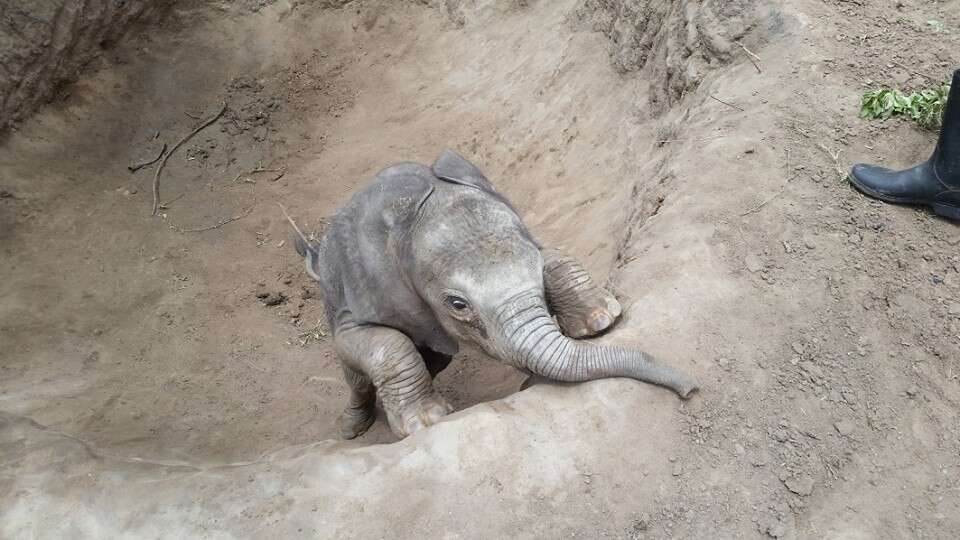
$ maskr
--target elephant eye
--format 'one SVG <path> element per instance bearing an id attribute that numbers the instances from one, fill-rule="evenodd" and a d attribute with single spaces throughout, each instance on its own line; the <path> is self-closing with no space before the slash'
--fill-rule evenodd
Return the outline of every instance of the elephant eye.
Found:
<path id="1" fill-rule="evenodd" d="M 469 306 L 468 302 L 464 299 L 459 297 L 453 296 L 448 296 L 445 300 L 447 306 L 456 311 L 462 311 L 467 310 Z"/>

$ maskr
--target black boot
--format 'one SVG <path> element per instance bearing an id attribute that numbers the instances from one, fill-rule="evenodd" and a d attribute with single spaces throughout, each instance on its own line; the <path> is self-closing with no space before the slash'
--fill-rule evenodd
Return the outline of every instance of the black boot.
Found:
<path id="1" fill-rule="evenodd" d="M 938 144 L 929 160 L 912 168 L 901 171 L 896 171 L 872 165 L 858 164 L 853 167 L 850 180 L 856 188 L 868 195 L 889 202 L 931 205 L 936 214 L 955 220 L 960 220 L 960 69 L 954 73 L 952 84 L 944 114 Z"/>

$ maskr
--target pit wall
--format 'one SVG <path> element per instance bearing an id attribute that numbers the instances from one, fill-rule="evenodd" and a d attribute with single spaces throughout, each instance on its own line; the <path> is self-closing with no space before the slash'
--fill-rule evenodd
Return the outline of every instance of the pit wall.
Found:
<path id="1" fill-rule="evenodd" d="M 611 62 L 621 74 L 641 72 L 650 85 L 650 102 L 652 111 L 659 114 L 674 105 L 689 91 L 697 86 L 710 69 L 729 62 L 740 50 L 740 42 L 753 42 L 748 35 L 757 26 L 777 24 L 755 0 L 713 2 L 709 0 L 583 0 L 571 18 L 572 24 L 581 28 L 600 32 L 611 40 Z M 169 0 L 41 0 L 23 4 L 10 0 L 3 0 L 5 5 L 0 18 L 0 131 L 29 115 L 64 83 L 75 80 L 82 68 L 116 42 L 138 21 L 149 19 L 169 4 Z M 491 2 L 487 0 L 416 0 L 446 12 L 454 24 L 482 23 L 484 19 L 527 7 L 530 0 Z M 329 7 L 340 7 L 351 2 L 343 0 L 326 0 L 320 3 Z"/>
<path id="2" fill-rule="evenodd" d="M 157 12 L 168 2 L 164 0 L 33 0 L 26 2 L 15 0 L 2 0 L 0 11 L 0 131 L 6 130 L 12 123 L 25 118 L 54 94 L 59 85 L 76 78 L 81 69 L 124 35 L 135 23 Z"/>

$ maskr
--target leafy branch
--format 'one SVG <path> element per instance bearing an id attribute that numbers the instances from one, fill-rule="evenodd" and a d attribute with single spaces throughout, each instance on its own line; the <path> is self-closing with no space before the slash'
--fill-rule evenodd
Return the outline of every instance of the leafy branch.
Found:
<path id="1" fill-rule="evenodd" d="M 943 113 L 950 90 L 950 84 L 944 83 L 938 87 L 914 92 L 909 95 L 895 89 L 879 89 L 866 92 L 861 98 L 860 117 L 872 119 L 887 119 L 893 116 L 904 116 L 916 122 L 926 129 L 936 130 L 940 128 Z"/>

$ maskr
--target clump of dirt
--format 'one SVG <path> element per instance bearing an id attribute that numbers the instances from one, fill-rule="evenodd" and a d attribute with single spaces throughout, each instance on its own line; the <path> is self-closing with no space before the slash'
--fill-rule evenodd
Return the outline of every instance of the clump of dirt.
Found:
<path id="1" fill-rule="evenodd" d="M 748 35 L 769 12 L 761 12 L 755 0 L 742 0 L 719 2 L 693 0 L 680 2 L 672 0 L 584 0 L 572 17 L 573 22 L 600 32 L 610 39 L 611 59 L 615 68 L 622 73 L 637 73 L 651 85 L 650 106 L 653 113 L 661 113 L 677 103 L 687 92 L 696 87 L 711 70 L 728 63 L 737 55 L 743 52 L 739 43 L 745 39 L 755 43 L 759 38 Z"/>

